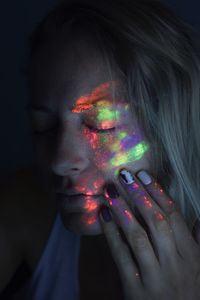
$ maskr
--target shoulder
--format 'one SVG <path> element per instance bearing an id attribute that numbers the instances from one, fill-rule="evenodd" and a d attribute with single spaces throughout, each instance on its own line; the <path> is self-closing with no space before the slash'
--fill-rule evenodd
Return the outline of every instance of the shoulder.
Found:
<path id="1" fill-rule="evenodd" d="M 13 252 L 18 253 L 17 261 L 19 265 L 22 260 L 26 261 L 32 271 L 33 271 L 42 252 L 48 237 L 55 214 L 55 206 L 50 201 L 45 193 L 41 189 L 33 173 L 31 168 L 23 168 L 7 176 L 6 180 L 1 181 L 0 225 L 0 229 L 4 232 L 4 235 L 9 236 L 9 242 L 12 246 Z"/>

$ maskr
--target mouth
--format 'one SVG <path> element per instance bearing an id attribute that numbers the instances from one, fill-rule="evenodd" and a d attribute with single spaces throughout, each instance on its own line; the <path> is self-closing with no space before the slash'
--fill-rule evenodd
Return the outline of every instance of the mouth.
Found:
<path id="1" fill-rule="evenodd" d="M 97 211 L 102 204 L 105 204 L 105 198 L 101 195 L 88 195 L 84 194 L 68 195 L 59 194 L 57 198 L 60 206 L 60 208 L 68 213 L 91 213 Z"/>

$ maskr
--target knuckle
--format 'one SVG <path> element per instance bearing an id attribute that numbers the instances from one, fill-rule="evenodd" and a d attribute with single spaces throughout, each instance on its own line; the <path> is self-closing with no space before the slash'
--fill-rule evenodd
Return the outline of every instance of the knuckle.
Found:
<path id="1" fill-rule="evenodd" d="M 140 248 L 146 248 L 147 242 L 148 237 L 146 232 L 143 230 L 138 230 L 134 232 L 133 231 L 132 238 L 132 243 L 134 247 L 142 249 Z"/>
<path id="2" fill-rule="evenodd" d="M 158 230 L 164 233 L 168 233 L 169 231 L 169 227 L 168 218 L 166 214 L 155 213 L 155 216 L 153 217 L 153 221 L 156 228 Z"/>

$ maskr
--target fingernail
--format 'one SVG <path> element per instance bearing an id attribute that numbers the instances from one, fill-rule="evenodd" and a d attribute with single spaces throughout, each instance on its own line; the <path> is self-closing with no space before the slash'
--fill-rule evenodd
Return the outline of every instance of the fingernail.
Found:
<path id="1" fill-rule="evenodd" d="M 104 205 L 102 205 L 102 207 L 100 209 L 100 214 L 101 214 L 104 221 L 106 222 L 110 222 L 112 219 L 109 209 L 109 208 Z"/>
<path id="2" fill-rule="evenodd" d="M 150 176 L 146 171 L 143 170 L 141 171 L 137 174 L 137 176 L 141 181 L 143 183 L 146 185 L 150 184 L 152 181 L 151 177 Z"/>
<path id="3" fill-rule="evenodd" d="M 130 172 L 124 169 L 120 171 L 120 178 L 122 179 L 124 183 L 128 184 L 128 185 L 133 183 L 135 180 L 134 181 L 133 177 Z"/>
<path id="4" fill-rule="evenodd" d="M 115 198 L 119 197 L 119 194 L 114 184 L 112 183 L 111 183 L 107 185 L 105 189 L 105 190 L 107 194 L 110 198 Z"/>

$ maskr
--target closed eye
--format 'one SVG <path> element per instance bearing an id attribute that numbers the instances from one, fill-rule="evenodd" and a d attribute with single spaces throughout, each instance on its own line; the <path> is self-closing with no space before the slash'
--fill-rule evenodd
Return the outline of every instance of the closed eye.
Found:
<path id="1" fill-rule="evenodd" d="M 117 128 L 115 127 L 104 129 L 100 128 L 102 129 L 97 128 L 87 124 L 84 125 L 91 131 L 101 133 L 111 132 L 115 130 Z"/>

